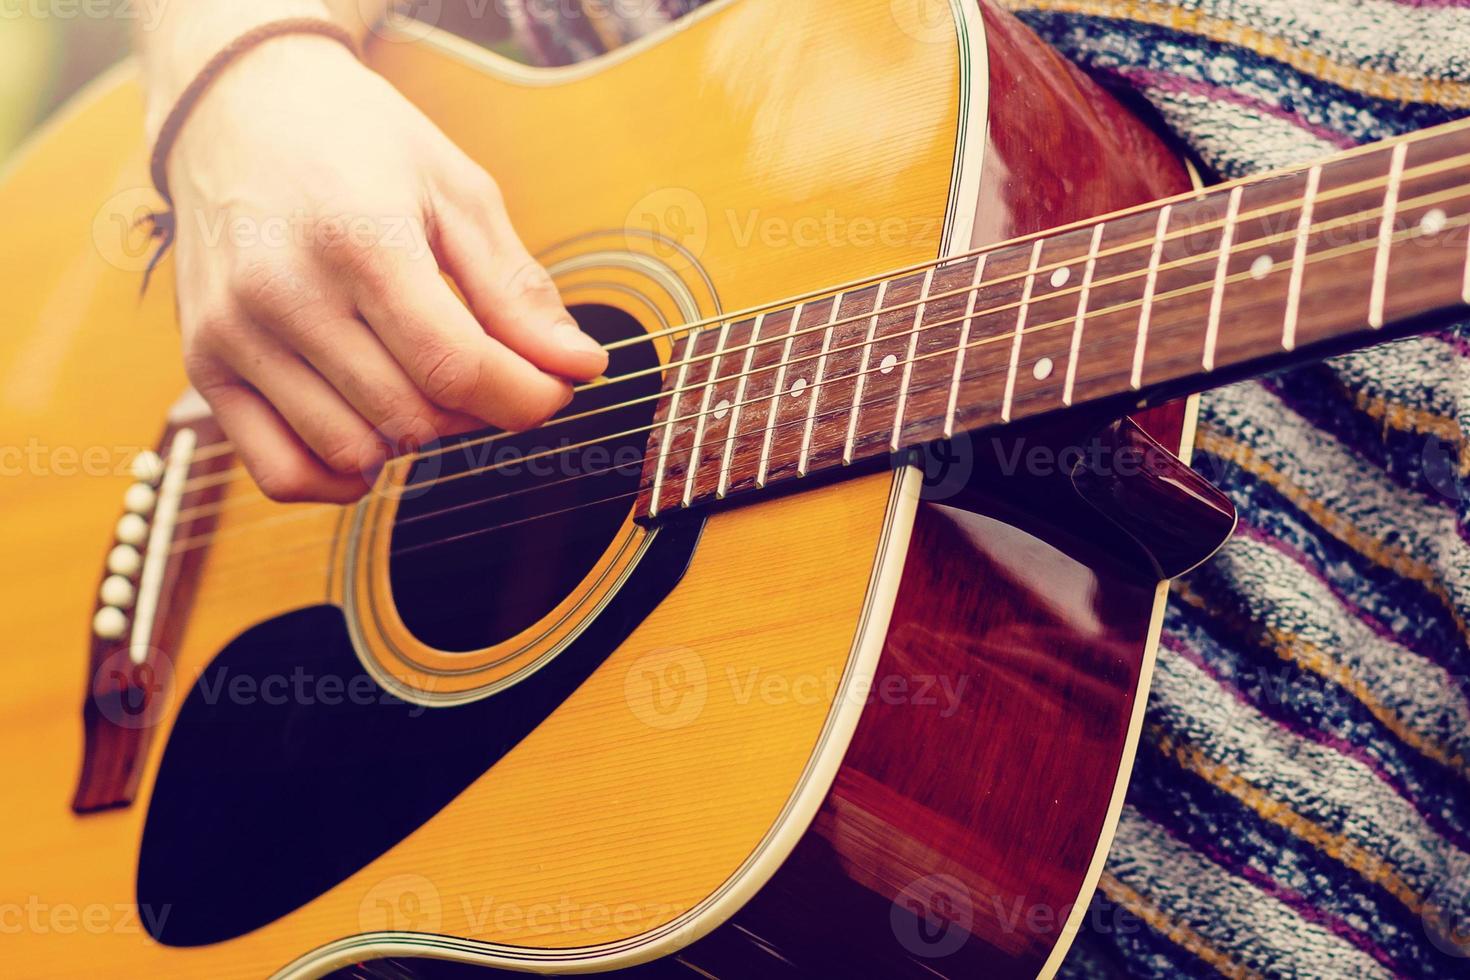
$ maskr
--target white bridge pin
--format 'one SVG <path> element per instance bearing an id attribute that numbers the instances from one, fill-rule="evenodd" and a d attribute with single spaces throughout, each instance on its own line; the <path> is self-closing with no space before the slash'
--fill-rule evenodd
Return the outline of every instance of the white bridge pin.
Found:
<path id="1" fill-rule="evenodd" d="M 106 640 L 118 640 L 125 634 L 129 624 L 128 616 L 121 610 L 112 606 L 104 606 L 95 613 L 93 624 L 93 632 L 98 638 Z"/>
<path id="2" fill-rule="evenodd" d="M 139 482 L 155 486 L 162 478 L 164 473 L 164 460 L 155 452 L 150 450 L 139 453 L 131 463 L 131 474 Z"/>
<path id="3" fill-rule="evenodd" d="M 107 557 L 107 570 L 113 574 L 133 578 L 137 576 L 141 570 L 142 564 L 142 555 L 134 546 L 121 544 L 114 547 Z"/>
<path id="4" fill-rule="evenodd" d="M 157 497 L 157 492 L 152 486 L 146 483 L 139 482 L 130 486 L 124 495 L 124 506 L 127 511 L 141 515 L 146 515 L 152 511 L 156 503 Z"/>
<path id="5" fill-rule="evenodd" d="M 137 547 L 143 545 L 147 540 L 149 533 L 149 526 L 147 521 L 135 513 L 127 513 L 118 522 L 116 530 L 116 538 L 120 543 Z"/>
<path id="6" fill-rule="evenodd" d="M 136 597 L 136 589 L 129 579 L 119 575 L 111 575 L 103 581 L 99 594 L 101 601 L 107 605 L 124 609 L 131 607 Z"/>

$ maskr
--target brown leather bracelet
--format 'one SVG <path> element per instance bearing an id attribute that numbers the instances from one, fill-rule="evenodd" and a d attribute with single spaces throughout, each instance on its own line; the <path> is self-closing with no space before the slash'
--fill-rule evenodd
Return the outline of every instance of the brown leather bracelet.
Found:
<path id="1" fill-rule="evenodd" d="M 145 272 L 142 288 L 145 292 L 152 273 L 173 242 L 176 226 L 167 170 L 169 157 L 185 124 L 199 102 L 222 72 L 241 56 L 266 41 L 280 36 L 302 34 L 324 36 L 340 42 L 360 58 L 357 42 L 350 32 L 334 22 L 319 18 L 302 17 L 276 20 L 258 25 L 236 38 L 211 57 L 181 94 L 166 117 L 153 147 L 150 164 L 151 181 L 166 205 L 166 211 L 150 214 L 146 218 L 152 225 L 151 236 L 161 241 Z"/>

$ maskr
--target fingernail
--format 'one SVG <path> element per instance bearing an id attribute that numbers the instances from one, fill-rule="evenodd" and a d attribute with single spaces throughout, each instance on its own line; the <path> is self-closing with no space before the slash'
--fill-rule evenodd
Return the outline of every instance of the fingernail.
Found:
<path id="1" fill-rule="evenodd" d="M 566 349 L 586 353 L 603 353 L 603 348 L 597 340 L 584 332 L 572 321 L 561 321 L 555 327 L 553 333 L 558 343 Z"/>

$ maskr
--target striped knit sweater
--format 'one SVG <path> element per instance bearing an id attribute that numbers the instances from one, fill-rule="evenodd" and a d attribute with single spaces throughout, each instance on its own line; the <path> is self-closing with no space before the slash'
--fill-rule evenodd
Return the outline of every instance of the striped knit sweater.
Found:
<path id="1" fill-rule="evenodd" d="M 1203 399 L 1195 464 L 1233 497 L 1241 515 L 1240 532 L 1215 560 L 1176 586 L 1168 613 L 1133 783 L 1094 906 L 1064 972 L 1073 976 L 1470 977 L 1470 536 L 1465 431 L 1470 422 L 1470 332 L 1467 326 L 1211 393 Z M 1022 20 L 1107 85 L 1142 95 L 1206 167 L 1223 177 L 1247 175 L 1448 120 L 1470 110 L 1470 0 L 1004 0 Z M 612 47 L 697 5 L 697 0 L 630 5 L 641 14 L 618 22 L 600 14 L 557 23 L 542 11 L 566 6 L 531 3 L 518 11 L 521 41 L 543 62 L 566 63 Z"/>

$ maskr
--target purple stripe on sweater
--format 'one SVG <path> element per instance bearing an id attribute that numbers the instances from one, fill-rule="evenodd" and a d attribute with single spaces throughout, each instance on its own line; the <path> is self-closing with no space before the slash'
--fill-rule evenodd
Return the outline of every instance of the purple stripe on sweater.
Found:
<path id="1" fill-rule="evenodd" d="M 1244 107 L 1285 121 L 1338 148 L 1347 149 L 1359 145 L 1351 137 L 1328 128 L 1313 123 L 1298 114 L 1226 87 L 1209 84 L 1150 69 L 1126 69 L 1117 69 L 1112 72 L 1140 86 L 1199 96 Z"/>
<path id="2" fill-rule="evenodd" d="M 1224 691 L 1240 703 L 1249 707 L 1284 731 L 1296 737 L 1330 749 L 1364 766 L 1398 796 L 1412 807 L 1432 830 L 1461 851 L 1470 854 L 1470 836 L 1450 824 L 1439 814 L 1419 800 L 1414 791 L 1363 749 L 1346 740 L 1300 723 L 1296 720 L 1262 712 L 1249 695 L 1220 673 L 1182 639 L 1167 634 L 1161 641 L 1161 645 L 1193 665 L 1207 675 Z"/>
<path id="3" fill-rule="evenodd" d="M 1284 556 L 1329 590 L 1346 612 L 1365 626 L 1375 635 L 1386 642 L 1419 656 L 1452 674 L 1457 673 L 1458 665 L 1435 644 L 1424 643 L 1395 631 L 1350 597 L 1336 584 L 1325 576 L 1310 557 L 1290 543 L 1282 540 L 1244 520 L 1239 520 L 1236 532 L 1238 536 L 1266 545 Z M 1464 694 L 1470 707 L 1470 690 Z"/>
<path id="4" fill-rule="evenodd" d="M 1267 895 L 1296 912 L 1304 920 L 1323 927 L 1341 939 L 1373 958 L 1397 977 L 1412 976 L 1391 955 L 1374 941 L 1372 937 L 1356 929 L 1342 918 L 1315 905 L 1305 896 L 1295 890 L 1272 879 L 1246 862 L 1238 861 L 1224 851 L 1208 841 L 1181 834 L 1174 826 L 1156 823 L 1164 832 L 1184 846 L 1199 852 L 1227 872 L 1246 881 Z"/>

